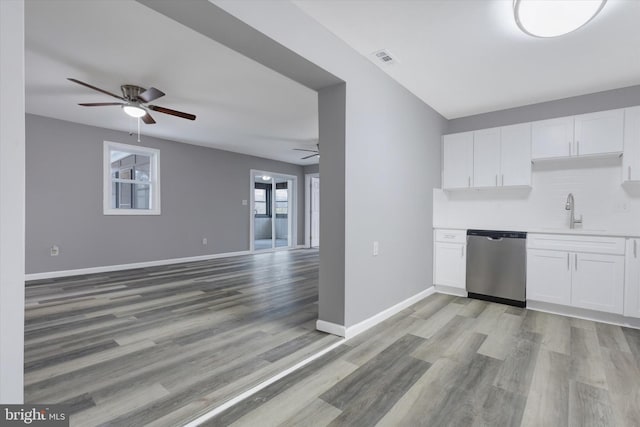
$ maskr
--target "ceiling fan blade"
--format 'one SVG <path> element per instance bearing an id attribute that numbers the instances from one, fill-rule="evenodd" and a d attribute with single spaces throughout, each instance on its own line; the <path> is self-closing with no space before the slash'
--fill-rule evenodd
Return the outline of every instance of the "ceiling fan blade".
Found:
<path id="1" fill-rule="evenodd" d="M 295 148 L 291 150 L 299 151 L 303 151 L 307 152 L 318 153 L 318 151 L 317 150 L 303 149 L 302 149 Z"/>
<path id="2" fill-rule="evenodd" d="M 314 154 L 301 158 L 301 160 L 305 160 L 310 158 L 318 156 L 317 157 L 321 156 L 317 153 L 315 154 Z"/>
<path id="3" fill-rule="evenodd" d="M 105 90 L 99 88 L 73 78 L 68 78 L 68 80 L 81 85 L 97 91 L 116 98 L 121 100 L 126 101 L 126 99 L 120 96 L 114 94 Z"/>
<path id="4" fill-rule="evenodd" d="M 152 101 L 165 95 L 163 92 L 153 87 L 151 87 L 146 90 L 138 95 L 138 98 L 147 103 Z"/>
<path id="5" fill-rule="evenodd" d="M 190 120 L 195 120 L 196 116 L 192 114 L 182 112 L 162 107 L 153 105 L 149 105 L 146 107 L 152 110 L 167 114 L 183 118 Z"/>
<path id="6" fill-rule="evenodd" d="M 127 105 L 123 103 L 117 103 L 113 102 L 115 103 L 80 103 L 77 105 L 84 106 L 92 107 L 97 106 L 118 106 Z"/>
<path id="7" fill-rule="evenodd" d="M 141 117 L 141 118 L 145 124 L 155 124 L 156 122 L 150 115 L 148 112 L 147 114 Z"/>

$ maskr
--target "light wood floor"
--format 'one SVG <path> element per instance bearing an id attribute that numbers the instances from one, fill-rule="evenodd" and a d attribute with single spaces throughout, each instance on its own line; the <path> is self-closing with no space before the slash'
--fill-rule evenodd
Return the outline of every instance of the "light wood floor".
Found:
<path id="1" fill-rule="evenodd" d="M 337 341 L 337 337 L 314 331 L 317 312 L 318 250 L 300 250 L 221 259 L 210 261 L 50 280 L 28 282 L 26 289 L 25 369 L 25 398 L 28 403 L 67 404 L 71 413 L 71 426 L 101 425 L 134 426 L 152 425 L 169 426 L 179 425 L 235 396 Z"/>
<path id="2" fill-rule="evenodd" d="M 640 331 L 452 296 L 433 295 L 372 329 L 340 346 L 303 368 L 280 380 L 206 423 L 210 426 L 438 426 L 529 426 L 533 427 L 590 426 L 640 426 Z"/>

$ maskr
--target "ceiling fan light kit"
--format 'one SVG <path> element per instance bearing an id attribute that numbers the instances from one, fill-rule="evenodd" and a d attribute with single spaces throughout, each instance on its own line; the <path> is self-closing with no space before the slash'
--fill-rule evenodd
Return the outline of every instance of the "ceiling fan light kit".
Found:
<path id="1" fill-rule="evenodd" d="M 132 105 L 123 105 L 122 108 L 125 113 L 130 116 L 136 118 L 140 118 L 146 115 L 148 113 L 144 109 L 138 106 Z"/>
<path id="2" fill-rule="evenodd" d="M 574 31 L 582 27 L 592 20 L 602 10 L 607 0 L 514 0 L 513 4 L 515 21 L 520 29 L 527 34 L 535 37 L 544 38 L 558 37 Z"/>

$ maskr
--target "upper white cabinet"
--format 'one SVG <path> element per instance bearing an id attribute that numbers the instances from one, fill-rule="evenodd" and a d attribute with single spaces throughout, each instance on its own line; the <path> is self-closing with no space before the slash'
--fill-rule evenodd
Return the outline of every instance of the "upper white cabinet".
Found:
<path id="1" fill-rule="evenodd" d="M 640 181 L 640 106 L 625 109 L 624 128 L 624 140 L 623 163 L 623 182 L 634 181 Z"/>
<path id="2" fill-rule="evenodd" d="M 531 186 L 531 133 L 532 131 L 530 123 L 525 123 L 509 126 L 501 127 L 501 155 L 500 172 L 501 170 L 500 183 L 503 186 Z"/>
<path id="3" fill-rule="evenodd" d="M 624 109 L 618 109 L 575 116 L 575 140 L 574 155 L 578 156 L 611 153 L 620 153 L 623 149 L 623 135 L 624 113 Z"/>
<path id="4" fill-rule="evenodd" d="M 625 284 L 624 307 L 624 316 L 640 318 L 640 238 L 634 239 L 627 239 L 625 270 Z"/>
<path id="5" fill-rule="evenodd" d="M 532 127 L 532 156 L 534 160 L 544 159 L 574 157 L 617 153 L 621 153 L 623 149 L 624 117 L 624 110 L 619 109 L 560 118 L 533 122 Z"/>
<path id="6" fill-rule="evenodd" d="M 472 186 L 473 168 L 473 132 L 457 133 L 443 136 L 443 188 L 448 189 L 470 188 Z"/>
<path id="7" fill-rule="evenodd" d="M 443 173 L 443 189 L 478 188 L 491 188 L 511 186 L 531 186 L 531 127 L 529 123 L 449 135 L 443 137 L 444 152 Z"/>
<path id="8" fill-rule="evenodd" d="M 535 122 L 532 123 L 532 159 L 541 159 L 565 157 L 571 156 L 573 151 L 574 127 L 573 117 L 565 117 Z"/>
<path id="9" fill-rule="evenodd" d="M 473 168 L 473 187 L 495 187 L 499 185 L 499 180 L 501 160 L 501 141 L 500 128 L 494 128 L 473 132 L 474 145 Z"/>

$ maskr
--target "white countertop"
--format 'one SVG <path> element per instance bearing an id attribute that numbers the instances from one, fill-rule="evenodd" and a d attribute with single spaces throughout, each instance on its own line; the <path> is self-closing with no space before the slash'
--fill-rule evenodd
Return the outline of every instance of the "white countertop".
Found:
<path id="1" fill-rule="evenodd" d="M 434 226 L 433 229 L 442 229 L 465 230 L 471 229 L 486 230 L 513 231 L 518 231 L 530 233 L 551 234 L 578 235 L 603 236 L 616 237 L 640 237 L 640 231 L 615 231 L 592 229 L 586 229 L 578 228 L 572 229 L 568 228 L 555 228 L 551 227 L 547 228 L 543 227 L 506 227 L 496 226 L 484 227 L 471 226 L 467 227 L 455 226 Z"/>

